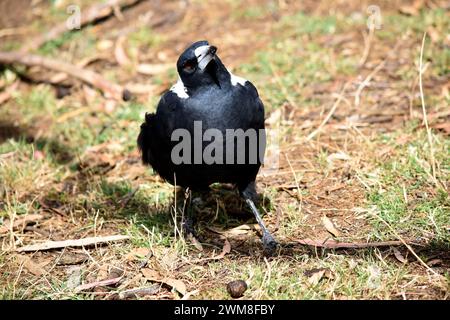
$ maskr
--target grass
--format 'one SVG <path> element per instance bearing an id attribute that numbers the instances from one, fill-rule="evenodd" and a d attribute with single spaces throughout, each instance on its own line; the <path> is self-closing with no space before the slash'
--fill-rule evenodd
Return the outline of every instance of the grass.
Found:
<path id="1" fill-rule="evenodd" d="M 190 291 L 199 290 L 194 299 L 229 299 L 225 286 L 230 280 L 243 279 L 250 285 L 244 297 L 250 299 L 449 299 L 450 199 L 447 192 L 450 170 L 448 136 L 434 129 L 432 137 L 439 186 L 430 177 L 430 161 L 427 134 L 416 115 L 421 113 L 420 101 L 412 90 L 422 33 L 431 26 L 441 38 L 449 26 L 441 10 L 425 10 L 418 16 L 403 16 L 393 12 L 383 12 L 383 29 L 376 32 L 368 67 L 357 67 L 364 47 L 359 32 L 365 29 L 365 21 L 351 19 L 345 14 L 321 15 L 287 9 L 258 7 L 241 11 L 239 4 L 229 0 L 224 6 L 232 10 L 231 20 L 237 29 L 240 22 L 256 29 L 264 22 L 272 24 L 271 34 L 257 37 L 264 42 L 233 72 L 252 80 L 264 101 L 268 118 L 276 110 L 283 111 L 277 126 L 281 133 L 280 148 L 288 153 L 292 169 L 281 155 L 279 172 L 272 176 L 259 175 L 259 188 L 265 199 L 261 208 L 270 230 L 279 224 L 274 236 L 282 242 L 303 238 L 325 239 L 331 237 L 320 220 L 326 214 L 342 233 L 339 241 L 396 240 L 398 233 L 403 239 L 428 244 L 423 247 L 414 247 L 421 259 L 428 262 L 438 259 L 431 267 L 440 277 L 432 276 L 404 247 L 360 250 L 324 250 L 295 246 L 270 259 L 263 256 L 258 232 L 252 229 L 255 222 L 235 193 L 215 184 L 213 191 L 194 204 L 199 216 L 197 228 L 204 251 L 180 237 L 179 226 L 184 196 L 178 193 L 175 209 L 173 187 L 160 180 L 151 169 L 140 166 L 136 140 L 144 114 L 155 109 L 159 94 L 117 104 L 113 110 L 105 111 L 100 94 L 87 103 L 81 90 L 75 88 L 71 96 L 57 101 L 52 86 L 42 84 L 21 87 L 0 111 L 0 227 L 6 220 L 40 212 L 46 219 L 26 230 L 1 235 L 2 249 L 47 239 L 58 240 L 108 234 L 127 234 L 131 241 L 90 248 L 36 253 L 28 256 L 50 273 L 33 276 L 15 254 L 0 251 L 0 299 L 106 299 L 123 290 L 149 285 L 139 268 L 144 256 L 133 254 L 137 249 L 152 249 L 147 268 L 158 271 L 162 276 L 182 280 Z M 424 79 L 428 114 L 445 111 L 449 101 L 436 78 L 447 75 L 448 49 L 431 40 L 426 47 L 425 58 L 430 64 Z M 124 280 L 118 287 L 102 288 L 102 292 L 75 292 L 67 279 L 77 279 L 73 267 L 57 264 L 60 254 L 89 253 L 89 259 L 81 265 L 82 273 L 78 281 L 86 283 L 104 279 L 116 266 L 124 271 Z M 95 39 L 87 28 L 79 32 L 67 34 L 41 48 L 39 52 L 46 55 L 71 55 L 75 61 L 96 52 Z M 141 53 L 174 43 L 170 33 L 142 28 L 130 35 L 127 49 L 135 60 Z M 364 89 L 359 108 L 353 107 L 354 91 L 360 82 L 404 34 L 409 34 L 388 65 L 372 81 L 385 87 L 370 86 Z M 344 93 L 345 98 L 321 133 L 308 143 L 305 138 L 325 117 L 343 83 L 352 79 L 354 87 Z M 210 230 L 227 230 L 245 224 L 251 229 L 228 236 L 233 251 L 220 260 L 201 261 L 221 253 L 224 237 Z M 348 125 L 353 116 L 372 116 L 375 111 L 384 115 L 394 112 L 402 114 L 387 124 Z M 177 77 L 172 69 L 168 75 L 157 75 L 150 80 L 161 87 Z M 177 291 L 164 286 L 156 298 L 179 298 Z M 105 74 L 113 80 L 123 71 L 113 65 Z M 235 45 L 225 36 L 220 42 L 223 47 Z M 317 281 L 311 277 L 318 270 L 327 270 Z M 329 42 L 346 36 L 350 39 L 336 45 Z M 412 94 L 411 106 L 399 97 Z M 61 13 L 54 7 L 52 19 L 61 19 Z M 1 79 L 11 78 L 11 71 L 3 70 Z M 277 22 L 268 18 L 274 12 L 281 15 Z M 292 171 L 296 172 L 300 190 L 296 186 Z M 405 258 L 407 263 L 400 262 L 396 250 Z M 341 153 L 348 155 L 348 159 L 335 159 Z M 190 25 L 189 15 L 182 24 Z M 198 37 L 191 26 L 192 37 Z"/>

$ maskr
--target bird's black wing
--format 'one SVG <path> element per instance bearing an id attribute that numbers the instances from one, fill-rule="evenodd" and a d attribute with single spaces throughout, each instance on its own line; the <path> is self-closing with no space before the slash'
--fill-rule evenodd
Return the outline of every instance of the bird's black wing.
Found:
<path id="1" fill-rule="evenodd" d="M 157 107 L 156 113 L 147 113 L 145 117 L 145 122 L 142 123 L 140 133 L 137 141 L 139 149 L 141 150 L 143 163 L 151 165 L 154 170 L 164 179 L 172 183 L 173 167 L 170 157 L 172 148 L 171 136 L 174 129 L 177 113 L 182 112 L 183 104 L 182 100 L 172 91 L 167 91 L 161 98 Z"/>

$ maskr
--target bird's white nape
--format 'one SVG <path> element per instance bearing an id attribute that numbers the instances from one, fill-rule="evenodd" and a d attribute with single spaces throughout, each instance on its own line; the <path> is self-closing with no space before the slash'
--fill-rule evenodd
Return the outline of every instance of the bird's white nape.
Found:
<path id="1" fill-rule="evenodd" d="M 209 53 L 210 47 L 209 45 L 205 45 L 199 47 L 194 50 L 194 53 L 197 58 L 198 66 L 201 70 L 204 70 L 209 63 L 214 57 L 214 55 Z"/>
<path id="2" fill-rule="evenodd" d="M 247 80 L 241 77 L 235 75 L 231 72 L 229 70 L 229 72 L 231 79 L 231 83 L 234 87 L 235 86 L 238 84 L 242 84 L 240 85 L 245 86 L 245 84 L 247 81 Z"/>
<path id="3" fill-rule="evenodd" d="M 187 94 L 187 90 L 184 85 L 184 84 L 181 79 L 182 78 L 178 78 L 178 80 L 175 85 L 172 86 L 170 90 L 171 91 L 175 93 L 179 98 L 183 98 L 185 99 L 189 98 L 189 95 Z"/>

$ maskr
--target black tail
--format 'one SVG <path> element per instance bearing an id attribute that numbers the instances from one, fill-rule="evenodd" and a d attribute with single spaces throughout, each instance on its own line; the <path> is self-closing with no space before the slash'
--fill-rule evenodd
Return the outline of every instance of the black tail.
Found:
<path id="1" fill-rule="evenodd" d="M 142 123 L 140 133 L 137 140 L 137 143 L 142 155 L 142 160 L 144 164 L 152 164 L 154 159 L 153 158 L 151 149 L 152 133 L 152 129 L 155 118 L 155 114 L 146 113 L 145 117 L 145 121 L 146 122 Z"/>

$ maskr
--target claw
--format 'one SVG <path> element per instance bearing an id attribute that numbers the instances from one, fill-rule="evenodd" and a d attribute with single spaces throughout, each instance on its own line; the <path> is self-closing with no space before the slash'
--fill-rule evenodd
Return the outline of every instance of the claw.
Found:
<path id="1" fill-rule="evenodd" d="M 263 243 L 264 255 L 267 256 L 273 256 L 275 253 L 278 246 L 278 244 L 270 233 L 266 232 L 267 233 L 263 233 L 262 241 Z"/>

